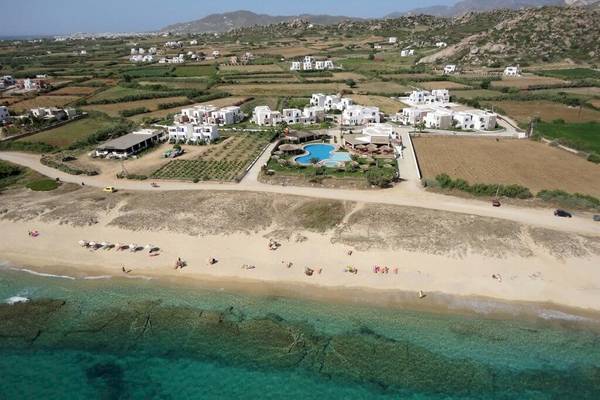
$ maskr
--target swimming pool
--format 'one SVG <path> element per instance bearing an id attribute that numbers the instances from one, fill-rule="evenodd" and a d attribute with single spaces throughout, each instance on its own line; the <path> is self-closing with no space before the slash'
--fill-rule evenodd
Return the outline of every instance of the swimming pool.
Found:
<path id="1" fill-rule="evenodd" d="M 350 154 L 343 152 L 334 152 L 335 148 L 333 145 L 325 144 L 312 144 L 304 146 L 304 150 L 308 152 L 308 154 L 299 157 L 295 159 L 297 163 L 305 165 L 310 165 L 313 158 L 316 158 L 326 166 L 331 167 L 336 167 L 340 163 L 352 160 L 351 159 Z"/>

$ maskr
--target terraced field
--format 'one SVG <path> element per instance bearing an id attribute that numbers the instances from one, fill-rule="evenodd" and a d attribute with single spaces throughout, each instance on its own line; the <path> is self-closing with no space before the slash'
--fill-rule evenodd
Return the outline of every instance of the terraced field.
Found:
<path id="1" fill-rule="evenodd" d="M 250 164 L 263 150 L 274 136 L 270 133 L 241 133 L 230 137 L 221 143 L 214 145 L 210 145 L 209 150 L 196 160 L 172 160 L 155 172 L 152 177 L 158 179 L 191 180 L 233 181 L 241 179 L 245 170 Z"/>

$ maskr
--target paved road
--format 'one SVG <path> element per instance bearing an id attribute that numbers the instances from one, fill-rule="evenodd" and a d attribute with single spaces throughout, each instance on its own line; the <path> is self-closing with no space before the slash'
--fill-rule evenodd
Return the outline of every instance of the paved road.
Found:
<path id="1" fill-rule="evenodd" d="M 270 185 L 259 182 L 255 179 L 262 164 L 259 160 L 250 172 L 246 181 L 242 184 L 190 183 L 174 181 L 160 181 L 160 188 L 152 188 L 148 181 L 118 180 L 114 177 L 102 176 L 89 177 L 69 175 L 41 164 L 38 155 L 13 152 L 0 152 L 0 159 L 28 167 L 52 178 L 59 177 L 62 181 L 79 184 L 83 181 L 87 186 L 98 187 L 113 186 L 121 190 L 163 191 L 186 190 L 207 190 L 250 191 L 304 196 L 318 198 L 408 206 L 505 219 L 521 223 L 563 231 L 595 235 L 600 235 L 600 223 L 592 221 L 590 215 L 578 215 L 570 219 L 554 217 L 551 209 L 526 208 L 504 205 L 499 208 L 494 208 L 487 202 L 477 200 L 465 199 L 428 192 L 418 188 L 417 183 L 409 181 L 390 189 L 366 191 L 354 190 Z M 398 226 L 398 230 L 402 230 L 403 226 Z"/>

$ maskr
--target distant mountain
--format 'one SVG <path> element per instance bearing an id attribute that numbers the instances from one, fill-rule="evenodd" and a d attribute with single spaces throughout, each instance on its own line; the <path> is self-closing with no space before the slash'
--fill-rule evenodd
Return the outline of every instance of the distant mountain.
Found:
<path id="1" fill-rule="evenodd" d="M 273 16 L 265 14 L 257 14 L 253 12 L 244 10 L 217 14 L 212 14 L 198 20 L 170 25 L 162 29 L 161 32 L 188 33 L 225 32 L 235 29 L 256 26 L 263 26 L 293 21 L 296 20 L 301 20 L 320 25 L 328 25 L 337 24 L 343 21 L 350 20 L 361 20 L 358 18 L 354 18 L 342 16 L 316 15 L 306 14 L 294 16 Z"/>
<path id="2" fill-rule="evenodd" d="M 423 8 L 419 8 L 406 12 L 398 12 L 387 15 L 386 18 L 397 18 L 404 15 L 417 15 L 422 14 L 447 17 L 459 16 L 472 11 L 476 12 L 489 11 L 502 8 L 511 9 L 518 9 L 528 7 L 553 6 L 585 6 L 600 3 L 600 0 L 462 0 L 452 6 L 435 6 Z"/>

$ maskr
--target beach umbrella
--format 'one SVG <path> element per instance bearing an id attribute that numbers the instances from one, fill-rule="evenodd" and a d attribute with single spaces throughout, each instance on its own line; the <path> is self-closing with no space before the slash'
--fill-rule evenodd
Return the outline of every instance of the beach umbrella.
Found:
<path id="1" fill-rule="evenodd" d="M 136 251 L 138 246 L 135 244 L 130 244 L 129 247 L 130 251 L 134 252 L 135 251 Z"/>
<path id="2" fill-rule="evenodd" d="M 96 247 L 97 243 L 92 241 L 90 243 L 89 241 L 89 246 L 92 247 Z"/>
<path id="3" fill-rule="evenodd" d="M 88 246 L 89 242 L 85 240 L 80 240 L 79 243 L 82 247 Z"/>
<path id="4" fill-rule="evenodd" d="M 101 242 L 100 245 L 101 248 L 104 248 L 108 246 L 108 243 L 106 242 Z"/>

